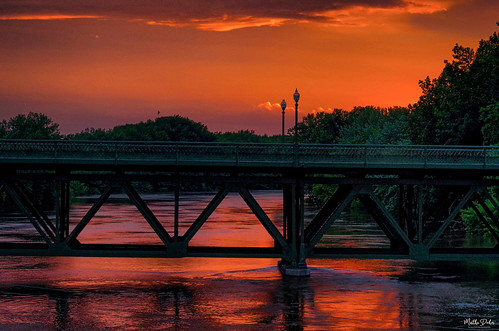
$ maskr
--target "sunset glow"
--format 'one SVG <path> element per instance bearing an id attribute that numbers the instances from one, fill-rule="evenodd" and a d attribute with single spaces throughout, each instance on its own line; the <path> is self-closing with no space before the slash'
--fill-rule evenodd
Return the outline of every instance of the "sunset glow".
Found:
<path id="1" fill-rule="evenodd" d="M 88 127 L 109 128 L 115 125 L 154 119 L 160 110 L 161 116 L 178 114 L 206 124 L 211 131 L 235 131 L 243 129 L 272 134 L 280 133 L 281 110 L 278 103 L 284 98 L 288 103 L 286 122 L 290 128 L 293 121 L 292 94 L 297 87 L 301 93 L 300 116 L 315 110 L 341 108 L 348 110 L 355 106 L 372 105 L 384 107 L 403 106 L 416 102 L 421 93 L 417 82 L 427 76 L 435 77 L 442 71 L 444 59 L 451 59 L 452 47 L 457 43 L 477 49 L 479 39 L 485 39 L 495 31 L 499 4 L 496 0 L 447 0 L 431 1 L 419 0 L 335 1 L 198 1 L 190 0 L 179 2 L 150 0 L 142 2 L 112 0 L 80 3 L 55 1 L 30 1 L 4 2 L 0 4 L 0 108 L 2 120 L 31 111 L 44 113 L 60 124 L 62 133 L 78 132 Z"/>

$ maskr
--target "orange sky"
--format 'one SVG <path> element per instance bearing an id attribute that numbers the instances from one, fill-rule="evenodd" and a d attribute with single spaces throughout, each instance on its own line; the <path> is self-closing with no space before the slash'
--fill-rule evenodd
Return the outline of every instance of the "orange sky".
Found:
<path id="1" fill-rule="evenodd" d="M 0 119 L 7 119 L 19 113 L 43 112 L 60 124 L 62 133 L 77 132 L 89 127 L 104 128 L 156 118 L 158 110 L 163 116 L 178 114 L 206 124 L 211 131 L 254 130 L 258 133 L 278 134 L 281 129 L 281 113 L 277 105 L 284 97 L 288 103 L 287 126 L 293 122 L 292 94 L 297 87 L 301 94 L 300 109 L 302 114 L 322 109 L 341 108 L 348 110 L 357 105 L 405 106 L 416 101 L 420 94 L 418 80 L 439 75 L 455 43 L 476 48 L 480 39 L 488 38 L 497 28 L 499 4 L 498 0 L 362 0 L 358 1 L 330 0 L 295 1 L 291 0 L 224 0 L 202 1 L 119 0 L 74 2 L 59 0 L 18 0 L 0 2 Z"/>

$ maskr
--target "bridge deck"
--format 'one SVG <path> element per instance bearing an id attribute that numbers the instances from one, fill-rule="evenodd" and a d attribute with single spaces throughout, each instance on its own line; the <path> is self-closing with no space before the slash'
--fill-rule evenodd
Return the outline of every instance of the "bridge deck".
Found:
<path id="1" fill-rule="evenodd" d="M 56 165 L 129 166 L 190 166 L 272 168 L 316 168 L 411 169 L 458 169 L 481 170 L 499 170 L 499 147 L 380 145 L 325 145 L 303 144 L 257 144 L 211 143 L 155 142 L 70 141 L 66 140 L 49 141 L 0 140 L 0 164 L 33 165 L 52 166 Z"/>

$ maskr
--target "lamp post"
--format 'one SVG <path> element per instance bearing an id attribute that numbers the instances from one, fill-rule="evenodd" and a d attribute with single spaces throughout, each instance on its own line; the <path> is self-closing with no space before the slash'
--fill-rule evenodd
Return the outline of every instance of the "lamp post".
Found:
<path id="1" fill-rule="evenodd" d="M 284 144 L 285 140 L 285 115 L 286 103 L 284 99 L 283 99 L 280 105 L 282 109 L 282 141 Z"/>
<path id="2" fill-rule="evenodd" d="M 298 123 L 298 103 L 300 96 L 299 92 L 298 91 L 296 87 L 295 94 L 294 92 L 293 96 L 295 103 L 295 126 L 294 139 L 295 143 L 297 143 L 298 129 L 297 125 Z"/>

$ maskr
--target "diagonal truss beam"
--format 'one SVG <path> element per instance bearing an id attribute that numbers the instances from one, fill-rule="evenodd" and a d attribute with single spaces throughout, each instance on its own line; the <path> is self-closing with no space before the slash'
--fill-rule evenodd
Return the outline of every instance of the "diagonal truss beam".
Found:
<path id="1" fill-rule="evenodd" d="M 424 213 L 423 217 L 428 220 L 432 219 L 432 222 L 428 222 L 426 223 L 421 236 L 423 243 L 433 233 L 437 231 L 440 225 L 439 223 L 438 225 L 437 216 L 448 213 L 448 209 L 452 206 L 456 199 L 455 195 L 447 194 L 437 197 L 437 201 L 433 205 L 428 211 Z M 458 188 L 458 192 L 461 192 L 460 188 Z M 465 190 L 461 193 L 464 194 Z"/>
<path id="2" fill-rule="evenodd" d="M 477 199 L 484 209 L 489 217 L 490 217 L 492 223 L 498 228 L 499 228 L 499 222 L 497 218 L 493 212 L 481 197 L 479 195 L 478 199 Z M 497 212 L 499 212 L 499 207 L 496 201 L 495 200 L 485 188 L 484 191 L 485 196 L 490 202 Z"/>
<path id="3" fill-rule="evenodd" d="M 227 185 L 222 188 L 214 197 L 189 228 L 184 235 L 182 241 L 187 244 L 199 230 L 206 221 L 215 210 L 218 206 L 225 198 L 229 192 L 230 187 Z"/>
<path id="4" fill-rule="evenodd" d="M 412 247 L 413 244 L 405 232 L 401 228 L 397 222 L 394 218 L 384 206 L 377 196 L 371 191 L 365 195 L 367 199 L 370 199 L 377 207 L 381 213 L 383 217 L 384 221 L 389 222 L 385 224 L 381 222 L 379 224 L 382 229 L 387 235 L 391 240 L 390 235 L 395 238 L 401 238 L 403 242 L 408 246 L 406 247 Z"/>
<path id="5" fill-rule="evenodd" d="M 171 237 L 146 204 L 139 194 L 128 181 L 123 186 L 125 192 L 152 228 L 165 245 L 168 245 Z"/>
<path id="6" fill-rule="evenodd" d="M 397 235 L 397 231 L 391 225 L 391 224 L 386 216 L 383 212 L 378 206 L 371 198 L 369 194 L 359 194 L 358 196 L 359 200 L 366 209 L 368 213 L 374 220 L 380 228 L 390 241 L 392 247 L 396 243 L 403 243 L 404 241 Z"/>
<path id="7" fill-rule="evenodd" d="M 344 210 L 357 194 L 358 190 L 350 186 L 340 186 L 328 200 L 304 231 L 305 241 L 311 247 L 315 246 L 320 240 L 333 223 L 340 215 L 343 210 Z"/>
<path id="8" fill-rule="evenodd" d="M 476 189 L 473 187 L 471 187 L 466 194 L 457 205 L 437 231 L 426 245 L 428 249 L 434 246 L 434 245 L 439 238 L 445 230 L 450 224 L 451 222 L 457 215 L 472 196 L 476 193 Z"/>
<path id="9" fill-rule="evenodd" d="M 55 228 L 46 215 L 37 206 L 30 197 L 26 189 L 23 188 L 21 183 L 13 183 L 3 182 L 2 184 L 5 190 L 13 200 L 18 207 L 26 216 L 47 244 L 52 245 L 55 240 Z"/>
<path id="10" fill-rule="evenodd" d="M 75 241 L 77 237 L 83 230 L 103 205 L 114 192 L 117 191 L 117 187 L 112 186 L 107 188 L 101 196 L 96 200 L 92 206 L 84 216 L 81 221 L 77 224 L 73 230 L 65 240 L 65 244 L 69 244 Z"/>
<path id="11" fill-rule="evenodd" d="M 258 203 L 250 192 L 245 188 L 240 188 L 239 193 L 242 198 L 267 231 L 272 237 L 276 242 L 278 242 L 281 247 L 285 249 L 288 247 L 288 244 L 281 233 L 275 226 L 268 216 Z"/>
<path id="12" fill-rule="evenodd" d="M 50 219 L 46 215 L 35 201 L 29 191 L 20 181 L 16 181 L 13 186 L 17 191 L 23 198 L 33 214 L 37 219 L 39 219 L 43 226 L 49 228 L 51 232 L 56 233 L 56 228 Z"/>
<path id="13" fill-rule="evenodd" d="M 471 203 L 470 205 L 473 210 L 480 220 L 487 228 L 491 234 L 495 239 L 498 244 L 499 242 L 499 236 L 497 233 L 486 218 L 484 216 L 478 208 L 474 203 Z"/>
<path id="14" fill-rule="evenodd" d="M 496 216 L 486 203 L 484 199 L 480 196 L 482 195 L 477 195 L 476 199 L 483 209 L 489 218 L 490 222 L 484 216 L 483 218 L 477 213 L 478 209 L 474 209 L 477 214 L 481 219 L 482 221 L 486 226 L 491 234 L 496 240 L 497 244 L 499 244 L 499 234 L 498 234 L 496 229 L 489 223 L 491 223 L 497 228 L 499 228 L 499 223 Z M 489 197 L 488 196 L 489 200 L 493 205 L 495 202 L 494 197 L 490 196 Z"/>

